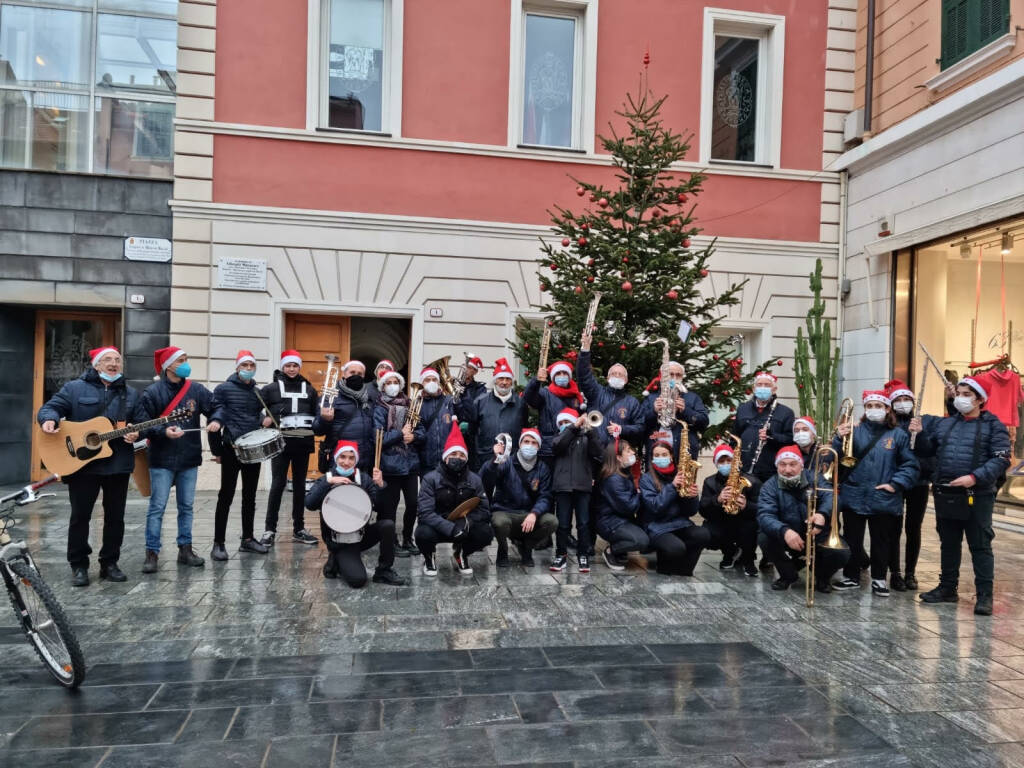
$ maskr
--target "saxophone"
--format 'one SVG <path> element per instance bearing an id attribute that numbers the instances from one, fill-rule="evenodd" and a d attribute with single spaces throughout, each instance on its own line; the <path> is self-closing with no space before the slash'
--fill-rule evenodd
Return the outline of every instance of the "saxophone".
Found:
<path id="1" fill-rule="evenodd" d="M 689 432 L 687 422 L 679 420 L 681 426 L 680 433 L 680 442 L 677 467 L 683 474 L 684 482 L 682 487 L 678 488 L 679 497 L 688 497 L 688 489 L 695 485 L 697 480 L 697 473 L 700 468 L 700 463 L 691 458 L 689 451 Z"/>
<path id="2" fill-rule="evenodd" d="M 735 444 L 735 453 L 730 472 L 724 487 L 732 490 L 731 498 L 722 505 L 726 515 L 736 515 L 739 511 L 740 498 L 744 490 L 751 486 L 751 482 L 741 474 L 740 461 L 735 458 L 741 455 L 742 443 L 739 437 L 729 432 L 728 436 Z"/>
<path id="3" fill-rule="evenodd" d="M 663 404 L 658 414 L 659 426 L 664 430 L 669 430 L 675 422 L 675 413 L 676 407 L 671 385 L 671 380 L 669 374 L 670 348 L 668 340 L 663 337 L 655 340 L 663 345 L 662 363 L 660 369 L 660 397 Z"/>

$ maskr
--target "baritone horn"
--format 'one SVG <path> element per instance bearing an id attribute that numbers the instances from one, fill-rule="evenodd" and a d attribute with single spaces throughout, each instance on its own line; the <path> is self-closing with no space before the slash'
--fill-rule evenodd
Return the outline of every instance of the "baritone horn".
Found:
<path id="1" fill-rule="evenodd" d="M 443 394 L 448 395 L 454 395 L 456 391 L 455 382 L 450 370 L 450 356 L 445 356 L 427 364 L 424 368 L 432 368 L 438 372 L 440 387 Z"/>

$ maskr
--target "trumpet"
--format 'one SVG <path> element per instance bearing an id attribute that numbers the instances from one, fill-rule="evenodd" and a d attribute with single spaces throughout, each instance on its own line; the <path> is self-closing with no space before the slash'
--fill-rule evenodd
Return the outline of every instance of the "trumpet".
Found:
<path id="1" fill-rule="evenodd" d="M 838 473 L 833 471 L 831 475 L 833 505 L 827 540 L 821 544 L 817 542 L 813 519 L 817 513 L 818 501 L 818 477 L 826 477 L 827 470 L 823 467 L 826 457 L 831 455 L 833 467 L 840 457 L 832 447 L 825 446 L 817 449 L 811 462 L 810 481 L 807 491 L 807 527 L 805 543 L 805 559 L 807 570 L 805 589 L 806 605 L 811 608 L 814 603 L 814 590 L 816 579 L 817 548 L 841 551 L 850 549 L 847 543 L 840 537 L 838 517 L 839 511 L 838 497 L 839 493 L 839 482 Z"/>
<path id="2" fill-rule="evenodd" d="M 854 454 L 854 439 L 852 427 L 848 434 L 842 438 L 842 458 L 837 457 L 840 464 L 845 467 L 852 467 L 856 465 L 857 459 Z M 853 399 L 848 397 L 843 399 L 837 418 L 837 428 L 839 424 L 851 423 L 854 406 Z"/>
<path id="3" fill-rule="evenodd" d="M 320 403 L 321 409 L 327 408 L 331 408 L 334 400 L 338 393 L 338 388 L 337 386 L 341 371 L 337 364 L 340 358 L 337 355 L 329 354 L 324 357 L 328 362 L 328 366 L 325 375 Z"/>
<path id="4" fill-rule="evenodd" d="M 594 410 L 589 410 L 584 415 L 586 420 L 582 431 L 589 431 L 593 429 L 598 429 L 603 425 L 605 420 L 603 415 L 600 411 Z"/>

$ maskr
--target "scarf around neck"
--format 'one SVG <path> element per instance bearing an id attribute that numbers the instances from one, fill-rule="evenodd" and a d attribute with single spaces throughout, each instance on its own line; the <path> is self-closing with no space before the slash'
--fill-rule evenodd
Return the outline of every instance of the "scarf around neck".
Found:
<path id="1" fill-rule="evenodd" d="M 575 379 L 570 379 L 569 386 L 564 388 L 557 385 L 552 382 L 548 386 L 549 391 L 554 395 L 560 398 L 572 397 L 576 399 L 578 404 L 582 404 L 584 399 Z"/>
<path id="2" fill-rule="evenodd" d="M 370 405 L 368 388 L 365 384 L 359 391 L 355 391 L 349 388 L 344 382 L 339 380 L 337 384 L 338 394 L 347 397 L 355 402 L 359 408 L 366 410 Z"/>

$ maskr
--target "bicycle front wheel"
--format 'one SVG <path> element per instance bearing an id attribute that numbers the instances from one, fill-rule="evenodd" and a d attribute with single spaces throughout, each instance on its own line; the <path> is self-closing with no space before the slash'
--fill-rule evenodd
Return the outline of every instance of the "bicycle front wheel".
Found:
<path id="1" fill-rule="evenodd" d="M 69 688 L 77 688 L 85 678 L 85 660 L 76 638 L 62 607 L 38 571 L 22 561 L 8 563 L 16 578 L 11 585 L 10 596 L 23 630 L 39 656 L 51 673 L 62 686 Z"/>

